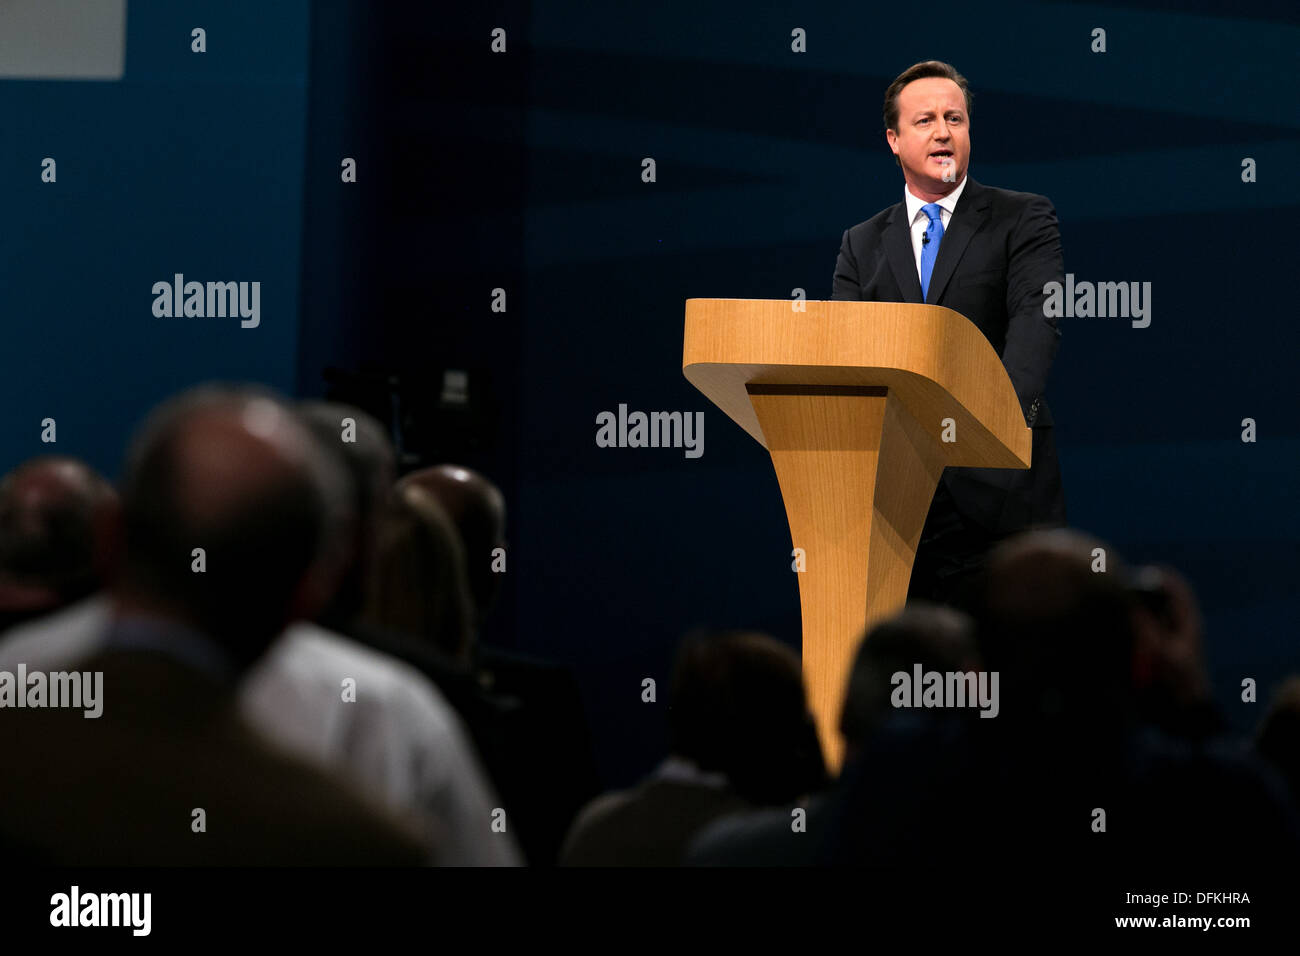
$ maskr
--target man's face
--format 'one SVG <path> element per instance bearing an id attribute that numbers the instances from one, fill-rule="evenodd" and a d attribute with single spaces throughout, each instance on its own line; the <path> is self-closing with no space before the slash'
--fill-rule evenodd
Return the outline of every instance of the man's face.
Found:
<path id="1" fill-rule="evenodd" d="M 940 77 L 926 77 L 907 84 L 898 95 L 898 130 L 887 129 L 887 139 L 903 170 L 906 182 L 917 194 L 947 195 L 965 178 L 970 152 L 969 128 L 965 99 L 959 86 L 952 80 Z M 950 164 L 953 171 L 944 179 Z"/>

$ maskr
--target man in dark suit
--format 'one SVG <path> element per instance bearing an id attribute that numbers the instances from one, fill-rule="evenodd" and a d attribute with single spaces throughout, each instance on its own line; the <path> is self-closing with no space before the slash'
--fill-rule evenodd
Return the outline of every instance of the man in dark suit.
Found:
<path id="1" fill-rule="evenodd" d="M 919 542 L 909 596 L 941 602 L 959 601 L 993 543 L 1027 527 L 1064 525 L 1066 515 L 1051 412 L 1042 394 L 1061 334 L 1054 320 L 1044 315 L 1045 283 L 1064 280 L 1059 230 L 1052 203 L 1042 196 L 987 187 L 968 177 L 970 97 L 965 78 L 949 64 L 927 60 L 904 71 L 887 89 L 884 107 L 886 138 L 905 176 L 905 200 L 844 232 L 833 281 L 833 300 L 925 303 L 950 308 L 974 322 L 998 352 L 1021 403 L 1027 425 L 1033 428 L 1031 469 L 945 469 Z"/>

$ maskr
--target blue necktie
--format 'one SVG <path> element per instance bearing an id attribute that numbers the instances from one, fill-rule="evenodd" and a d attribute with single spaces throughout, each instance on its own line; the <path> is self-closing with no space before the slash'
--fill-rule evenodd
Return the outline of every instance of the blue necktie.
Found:
<path id="1" fill-rule="evenodd" d="M 920 261 L 923 302 L 928 296 L 928 289 L 940 242 L 944 233 L 941 216 L 941 207 L 936 203 L 930 203 L 921 207 L 930 220 L 924 237 L 929 241 L 923 242 Z"/>

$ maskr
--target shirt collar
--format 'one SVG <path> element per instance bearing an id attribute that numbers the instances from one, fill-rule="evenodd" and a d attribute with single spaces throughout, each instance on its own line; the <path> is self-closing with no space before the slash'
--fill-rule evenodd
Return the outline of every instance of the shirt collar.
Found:
<path id="1" fill-rule="evenodd" d="M 228 683 L 236 677 L 237 670 L 229 654 L 214 641 L 196 630 L 180 623 L 138 613 L 128 613 L 114 617 L 104 641 L 105 650 L 148 651 L 162 653 L 185 665 L 210 677 L 220 683 Z"/>
<path id="2" fill-rule="evenodd" d="M 915 223 L 917 216 L 921 213 L 922 207 L 926 205 L 926 201 L 914 195 L 905 184 L 904 191 L 908 217 L 907 221 L 909 225 Z M 955 189 L 946 196 L 937 201 L 938 205 L 952 214 L 968 180 L 968 174 Z"/>
<path id="3" fill-rule="evenodd" d="M 657 780 L 698 785 L 722 790 L 728 786 L 727 776 L 721 773 L 707 773 L 702 771 L 691 761 L 675 755 L 670 755 L 658 767 L 652 775 Z"/>

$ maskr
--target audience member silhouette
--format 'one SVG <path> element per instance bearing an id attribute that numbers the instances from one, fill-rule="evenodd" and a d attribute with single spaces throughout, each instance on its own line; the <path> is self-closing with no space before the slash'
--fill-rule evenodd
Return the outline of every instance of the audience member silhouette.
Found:
<path id="1" fill-rule="evenodd" d="M 297 411 L 322 446 L 348 474 L 353 519 L 350 546 L 346 549 L 349 556 L 336 591 L 317 619 L 321 625 L 343 634 L 350 634 L 356 626 L 366 598 L 366 587 L 372 576 L 379 521 L 397 476 L 395 454 L 382 424 L 360 408 L 334 402 L 308 400 L 297 403 Z"/>
<path id="2" fill-rule="evenodd" d="M 505 546 L 506 506 L 503 494 L 489 479 L 472 469 L 456 465 L 439 465 L 411 473 L 402 479 L 402 484 L 416 486 L 433 495 L 453 522 L 459 534 L 466 560 L 467 583 L 473 603 L 474 615 L 472 626 L 478 634 L 496 599 L 503 576 L 492 568 L 500 565 Z"/>
<path id="3" fill-rule="evenodd" d="M 469 670 L 473 635 L 471 602 L 465 571 L 463 549 L 458 533 L 436 498 L 413 484 L 396 488 L 378 524 L 374 568 L 368 584 L 362 619 L 372 630 L 410 636 L 438 650 L 454 667 Z"/>
<path id="4" fill-rule="evenodd" d="M 963 611 L 917 603 L 872 628 L 857 650 L 839 723 L 847 754 L 843 774 L 829 788 L 795 653 L 767 636 L 744 632 L 695 632 L 681 642 L 670 688 L 670 756 L 638 787 L 591 800 L 595 778 L 578 690 L 565 669 L 484 644 L 485 623 L 505 575 L 505 496 L 485 476 L 457 464 L 425 469 L 395 482 L 395 457 L 382 426 L 358 408 L 312 401 L 292 410 L 261 388 L 200 387 L 159 407 L 131 445 L 120 501 L 111 486 L 85 464 L 62 456 L 33 459 L 0 479 L 0 746 L 17 772 L 0 792 L 0 854 L 10 861 L 64 864 L 505 864 L 517 862 L 516 838 L 533 862 L 578 865 L 875 865 L 899 872 L 962 855 L 1028 871 L 1176 865 L 1217 879 L 1300 851 L 1300 677 L 1282 684 L 1250 750 L 1230 737 L 1210 692 L 1201 617 L 1191 585 L 1171 566 L 1129 567 L 1109 545 L 1076 530 L 1037 530 L 999 542 L 960 589 Z M 894 695 L 896 675 L 921 671 L 996 677 L 996 717 L 975 707 L 905 707 Z M 100 717 L 82 708 L 14 707 L 16 667 L 103 675 Z M 494 794 L 462 729 L 462 719 L 502 795 Z M 510 835 L 494 832 L 495 808 L 505 807 Z"/>
<path id="5" fill-rule="evenodd" d="M 511 865 L 519 859 L 513 835 L 493 827 L 493 810 L 501 804 L 479 767 L 474 752 L 453 710 L 429 681 L 405 663 L 309 621 L 299 620 L 287 629 L 240 682 L 238 698 L 241 713 L 277 746 L 340 775 L 382 805 L 417 818 L 430 848 L 438 846 L 440 861 L 453 865 Z M 111 603 L 102 595 L 97 595 L 9 631 L 0 642 L 0 667 L 19 663 L 55 669 L 101 648 L 111 617 Z M 353 573 L 358 542 L 346 492 L 337 496 L 337 510 L 323 545 L 331 566 L 345 566 Z M 337 455 L 332 452 L 311 458 L 336 485 L 341 479 Z"/>
<path id="6" fill-rule="evenodd" d="M 0 480 L 0 631 L 80 600 L 104 585 L 105 556 L 99 544 L 117 506 L 117 493 L 105 479 L 87 465 L 73 458 L 51 456 L 33 459 L 21 465 Z"/>
<path id="7" fill-rule="evenodd" d="M 684 638 L 677 655 L 670 693 L 671 754 L 649 778 L 630 791 L 607 794 L 588 804 L 575 822 L 560 858 L 565 865 L 679 865 L 692 839 L 711 821 L 749 806 L 786 804 L 818 790 L 825 785 L 825 765 L 806 700 L 797 654 L 767 635 L 743 632 L 695 632 Z"/>
<path id="8" fill-rule="evenodd" d="M 477 617 L 466 582 L 463 542 L 431 489 L 441 482 L 422 483 L 423 471 L 404 478 L 389 494 L 394 455 L 380 422 L 360 409 L 332 403 L 303 402 L 299 409 L 322 444 L 340 457 L 351 477 L 358 518 L 357 560 L 345 575 L 354 582 L 344 587 L 322 620 L 375 648 L 418 667 L 439 688 L 463 720 L 499 794 L 509 827 L 533 864 L 553 864 L 564 833 L 577 810 L 596 790 L 588 733 L 576 686 L 563 668 L 484 649 L 475 639 L 471 624 Z M 478 514 L 477 498 L 503 518 L 500 492 L 480 475 L 466 468 L 428 469 L 453 474 L 466 493 L 452 497 L 462 515 Z M 486 670 L 484 660 L 502 665 Z"/>
<path id="9" fill-rule="evenodd" d="M 1255 738 L 1256 751 L 1277 769 L 1288 783 L 1293 802 L 1300 806 L 1300 676 L 1292 676 L 1283 681 L 1276 693 L 1266 717 L 1261 723 Z"/>
<path id="10" fill-rule="evenodd" d="M 389 816 L 347 787 L 268 744 L 236 711 L 235 683 L 293 618 L 315 612 L 337 576 L 325 546 L 344 485 L 319 458 L 314 441 L 287 409 L 268 396 L 206 388 L 171 401 L 151 416 L 132 450 L 125 477 L 118 563 L 113 577 L 110 621 L 100 649 L 70 669 L 87 674 L 102 673 L 102 715 L 93 719 L 74 709 L 21 709 L 7 712 L 0 724 L 0 750 L 20 769 L 0 791 L 0 840 L 29 860 L 62 864 L 414 864 L 427 859 L 427 848 L 412 825 Z"/>
<path id="11" fill-rule="evenodd" d="M 504 495 L 485 475 L 462 465 L 444 464 L 407 474 L 398 485 L 422 489 L 435 497 L 456 525 L 467 561 L 467 579 L 473 602 L 472 636 L 468 654 L 474 686 L 497 702 L 492 723 L 482 718 L 476 722 L 485 728 L 482 746 L 504 791 L 514 794 L 531 861 L 553 863 L 576 812 L 598 792 L 589 728 L 577 684 L 567 667 L 515 650 L 507 650 L 484 643 L 485 624 L 506 575 L 506 508 Z M 496 724 L 491 740 L 487 739 L 489 724 Z"/>
<path id="12" fill-rule="evenodd" d="M 1000 704 L 997 718 L 953 721 L 948 713 L 908 712 L 879 732 L 845 773 L 845 797 L 829 827 L 825 861 L 900 865 L 942 857 L 954 845 L 1016 865 L 1082 869 L 1177 861 L 1189 867 L 1240 862 L 1256 847 L 1295 846 L 1296 824 L 1276 779 L 1251 759 L 1215 740 L 1193 741 L 1173 738 L 1143 721 L 1134 666 L 1140 659 L 1134 613 L 1142 589 L 1114 549 L 1078 531 L 1054 530 L 1025 532 L 994 547 L 976 590 L 977 635 L 985 667 L 1000 676 Z"/>
<path id="13" fill-rule="evenodd" d="M 1166 566 L 1143 566 L 1133 572 L 1130 590 L 1135 598 L 1131 614 L 1135 644 L 1134 676 L 1138 717 L 1174 735 L 1197 739 L 1226 732 L 1226 722 L 1214 701 L 1203 649 L 1203 621 L 1192 587 L 1176 569 Z"/>
<path id="14" fill-rule="evenodd" d="M 852 766 L 877 733 L 896 715 L 890 701 L 896 672 L 911 675 L 915 664 L 927 672 L 966 672 L 980 669 L 973 620 L 953 608 L 918 601 L 869 629 L 864 640 L 859 642 L 838 724 L 845 746 L 845 762 Z M 844 796 L 838 784 L 796 805 L 738 813 L 719 819 L 701 831 L 690 847 L 686 861 L 693 865 L 728 866 L 804 866 L 816 864 L 826 853 L 827 822 Z"/>

